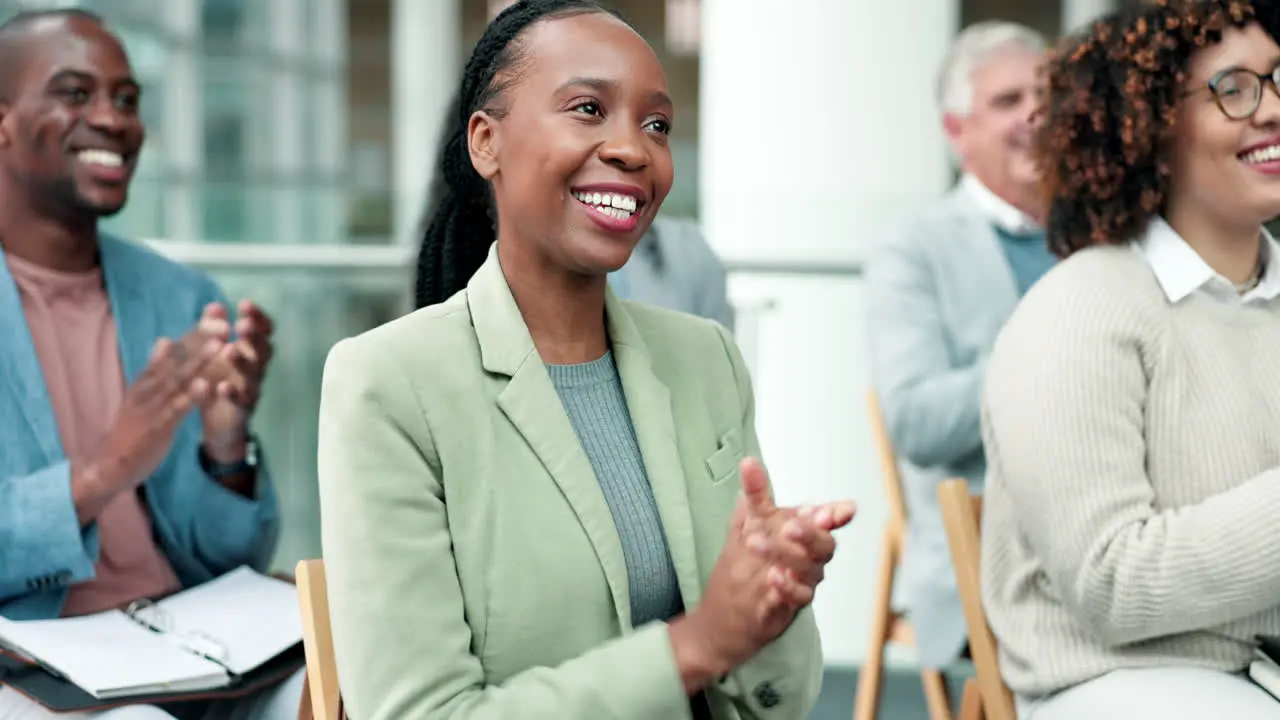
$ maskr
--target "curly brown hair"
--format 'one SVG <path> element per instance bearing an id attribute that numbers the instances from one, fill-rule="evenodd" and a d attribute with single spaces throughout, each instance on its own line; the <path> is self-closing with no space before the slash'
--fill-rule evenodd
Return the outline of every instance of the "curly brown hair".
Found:
<path id="1" fill-rule="evenodd" d="M 1047 91 L 1034 148 L 1042 170 L 1049 207 L 1046 225 L 1049 248 L 1061 258 L 1092 245 L 1123 243 L 1141 235 L 1152 217 L 1163 210 L 1170 179 L 1169 155 L 1177 118 L 1177 106 L 1184 91 L 1189 61 L 1196 50 L 1220 41 L 1224 30 L 1256 22 L 1252 5 L 1244 0 L 1157 0 L 1108 15 L 1059 45 L 1046 63 Z"/>

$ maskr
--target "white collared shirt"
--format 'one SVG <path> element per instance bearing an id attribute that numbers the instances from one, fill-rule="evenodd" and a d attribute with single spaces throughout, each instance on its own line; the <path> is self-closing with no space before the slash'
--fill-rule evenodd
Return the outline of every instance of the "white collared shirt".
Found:
<path id="1" fill-rule="evenodd" d="M 1261 228 L 1263 243 L 1262 249 L 1264 268 L 1261 280 L 1257 286 L 1242 296 L 1237 295 L 1234 284 L 1216 271 L 1162 218 L 1157 216 L 1151 220 L 1144 235 L 1132 243 L 1133 247 L 1148 263 L 1170 302 L 1176 303 L 1199 291 L 1224 301 L 1238 303 L 1265 302 L 1280 296 L 1280 245 L 1265 228 Z"/>
<path id="2" fill-rule="evenodd" d="M 1028 215 L 997 195 L 973 175 L 965 174 L 960 181 L 961 188 L 967 193 L 981 214 L 990 222 L 997 227 L 1012 235 L 1023 236 L 1041 232 L 1043 228 Z"/>

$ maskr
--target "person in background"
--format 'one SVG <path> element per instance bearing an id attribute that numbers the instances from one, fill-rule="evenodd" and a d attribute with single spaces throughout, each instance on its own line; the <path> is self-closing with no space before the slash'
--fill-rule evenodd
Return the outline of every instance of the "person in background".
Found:
<path id="1" fill-rule="evenodd" d="M 938 670 L 957 660 L 967 646 L 967 634 L 936 495 L 936 483 L 951 477 L 967 478 L 974 493 L 981 492 L 985 469 L 979 417 L 980 388 L 993 340 L 1022 296 L 1056 261 L 1045 244 L 1038 191 L 1039 174 L 1031 152 L 1033 117 L 1041 84 L 1038 75 L 1046 45 L 1040 34 L 1009 22 L 982 22 L 961 31 L 942 66 L 937 90 L 943 127 L 963 173 L 956 187 L 939 203 L 915 213 L 874 249 L 867 268 L 865 301 L 872 384 L 880 402 L 889 434 L 901 462 L 908 521 L 906 548 L 895 596 L 915 627 L 921 665 Z"/>
<path id="2" fill-rule="evenodd" d="M 716 321 L 731 331 L 735 329 L 734 311 L 728 297 L 725 268 L 705 239 L 696 221 L 684 218 L 656 217 L 649 231 L 641 239 L 627 264 L 609 276 L 610 286 L 619 297 L 688 313 Z"/>
<path id="3" fill-rule="evenodd" d="M 675 117 L 664 71 L 650 46 L 628 24 L 590 0 L 519 0 L 490 23 L 472 52 L 447 120 L 437 168 L 443 181 L 419 252 L 417 312 L 334 346 L 325 365 L 319 425 L 321 522 L 337 668 L 346 708 L 361 720 L 612 718 L 616 720 L 804 720 L 813 707 L 822 677 L 822 650 L 810 602 L 836 547 L 832 532 L 853 518 L 850 502 L 803 508 L 775 508 L 758 452 L 753 391 L 741 354 L 723 326 L 701 318 L 616 298 L 606 276 L 626 264 L 674 182 L 669 135 Z"/>
<path id="4" fill-rule="evenodd" d="M 0 429 L 0 615 L 13 620 L 50 619 L 98 612 L 198 585 L 245 564 L 264 570 L 274 550 L 278 521 L 277 501 L 248 426 L 271 355 L 271 320 L 249 301 L 238 303 L 238 320 L 213 280 L 130 242 L 99 232 L 99 220 L 122 209 L 145 135 L 139 116 L 140 88 L 121 45 L 96 16 L 78 9 L 22 13 L 0 26 Z M 183 707 L 203 718 L 296 718 L 302 686 L 302 672 L 281 686 L 245 699 Z M 50 713 L 13 690 L 0 686 L 0 718 L 70 718 Z M 80 718 L 169 718 L 167 711 L 147 706 L 129 706 Z"/>
<path id="5" fill-rule="evenodd" d="M 1246 676 L 1259 635 L 1280 635 L 1280 373 L 1280 246 L 1262 226 L 1280 214 L 1280 47 L 1240 0 L 1158 0 L 1114 13 L 1065 43 L 1049 63 L 1049 88 L 1039 152 L 1051 201 L 1047 224 L 1050 246 L 1066 259 L 1027 296 L 1006 325 L 990 358 L 982 412 L 990 466 L 982 523 L 982 589 L 987 618 L 999 644 L 1001 673 L 1016 697 L 1021 720 L 1183 720 L 1212 717 L 1252 720 L 1280 717 L 1280 704 Z"/>

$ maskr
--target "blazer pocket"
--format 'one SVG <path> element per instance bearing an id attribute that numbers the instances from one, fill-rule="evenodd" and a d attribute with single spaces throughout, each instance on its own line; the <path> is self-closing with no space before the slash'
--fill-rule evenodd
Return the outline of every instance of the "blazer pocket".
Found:
<path id="1" fill-rule="evenodd" d="M 742 459 L 743 450 L 740 430 L 735 428 L 729 431 L 721 438 L 718 449 L 706 459 L 705 464 L 713 483 L 717 484 L 736 474 L 739 463 Z"/>

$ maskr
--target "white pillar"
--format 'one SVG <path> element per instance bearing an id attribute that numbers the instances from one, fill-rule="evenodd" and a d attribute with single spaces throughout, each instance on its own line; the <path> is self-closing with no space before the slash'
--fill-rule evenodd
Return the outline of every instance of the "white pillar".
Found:
<path id="1" fill-rule="evenodd" d="M 1069 33 L 1081 29 L 1088 23 L 1100 16 L 1116 9 L 1118 5 L 1118 0 L 1061 0 L 1061 27 L 1064 33 Z"/>
<path id="2" fill-rule="evenodd" d="M 462 26 L 460 0 L 393 0 L 391 25 L 392 90 L 394 242 L 416 243 L 423 213 L 444 115 L 460 81 L 460 38 Z"/>
<path id="3" fill-rule="evenodd" d="M 167 32 L 184 40 L 173 48 L 165 58 L 161 90 L 164 164 L 166 173 L 181 178 L 165 192 L 165 235 L 167 239 L 188 242 L 203 240 L 201 200 L 198 181 L 202 177 L 204 129 L 200 103 L 192 100 L 192 88 L 202 88 L 201 57 L 199 53 L 200 13 L 199 0 L 167 0 L 164 4 L 164 24 Z"/>
<path id="4" fill-rule="evenodd" d="M 925 12 L 918 3 L 811 0 L 798 12 L 794 0 L 703 0 L 699 138 L 700 216 L 710 242 L 727 261 L 858 261 L 890 222 L 940 197 L 952 180 L 934 97 L 935 78 L 959 19 L 958 1 L 942 0 Z M 814 603 L 826 655 L 830 664 L 857 664 L 865 656 L 879 543 L 886 513 L 880 473 L 865 413 L 867 379 L 859 278 L 852 276 L 734 274 L 730 290 L 740 302 L 774 301 L 774 308 L 759 320 L 754 375 L 757 398 L 757 427 L 779 500 L 789 504 L 851 497 L 860 503 L 858 518 L 840 536 L 841 548 Z"/>
<path id="5" fill-rule="evenodd" d="M 872 228 L 916 206 L 921 199 L 936 197 L 951 179 L 933 96 L 938 66 L 957 25 L 958 7 L 923 13 L 915 3 L 853 3 L 846 0 L 812 0 L 802 13 L 788 0 L 703 0 L 700 115 L 700 211 L 707 234 L 714 235 L 717 249 L 729 257 L 811 259 L 858 256 Z"/>

